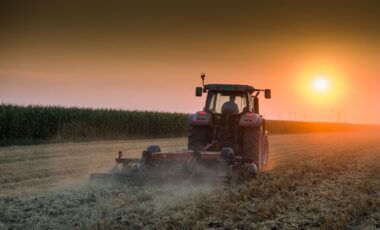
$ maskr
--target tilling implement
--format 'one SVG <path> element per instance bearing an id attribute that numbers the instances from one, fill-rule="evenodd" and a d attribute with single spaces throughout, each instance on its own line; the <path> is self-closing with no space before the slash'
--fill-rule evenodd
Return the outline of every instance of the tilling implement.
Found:
<path id="1" fill-rule="evenodd" d="M 117 164 L 110 174 L 93 174 L 91 178 L 113 178 L 119 180 L 133 180 L 137 182 L 142 182 L 153 179 L 157 181 L 180 181 L 189 179 L 203 181 L 227 181 L 244 179 L 254 176 L 259 169 L 268 162 L 268 137 L 265 128 L 265 120 L 259 113 L 259 103 L 258 96 L 261 92 L 265 92 L 265 98 L 271 98 L 271 93 L 269 89 L 262 90 L 246 85 L 214 84 L 204 85 L 196 88 L 196 96 L 202 96 L 203 92 L 207 94 L 204 110 L 189 116 L 188 152 L 161 152 L 160 146 L 152 145 L 143 151 L 140 159 L 123 158 L 121 151 L 116 159 Z M 206 75 L 202 74 L 202 84 Z"/>

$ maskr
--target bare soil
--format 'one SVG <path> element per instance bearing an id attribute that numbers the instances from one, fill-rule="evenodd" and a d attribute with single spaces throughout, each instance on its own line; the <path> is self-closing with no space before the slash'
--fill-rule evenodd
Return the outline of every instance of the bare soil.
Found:
<path id="1" fill-rule="evenodd" d="M 270 135 L 270 163 L 258 176 L 255 180 L 236 186 L 203 184 L 199 185 L 184 182 L 180 184 L 152 185 L 136 186 L 106 183 L 98 184 L 88 183 L 89 173 L 105 171 L 112 167 L 118 150 L 123 150 L 126 155 L 136 158 L 148 144 L 159 144 L 163 150 L 180 150 L 186 147 L 186 139 L 166 139 L 130 141 L 96 142 L 0 148 L 0 229 L 163 229 L 289 229 L 380 229 L 380 133 L 342 133 L 291 135 Z"/>

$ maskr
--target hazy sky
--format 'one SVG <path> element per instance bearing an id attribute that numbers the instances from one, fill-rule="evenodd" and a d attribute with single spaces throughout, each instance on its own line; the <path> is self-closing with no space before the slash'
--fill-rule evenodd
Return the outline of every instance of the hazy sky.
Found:
<path id="1" fill-rule="evenodd" d="M 380 28 L 380 1 L 357 1 L 353 0 L 337 1 L 284 1 L 278 0 L 252 1 L 63 1 L 0 1 L 0 102 L 23 104 L 47 104 L 92 107 L 106 107 L 130 109 L 190 112 L 201 109 L 204 98 L 195 98 L 193 89 L 201 83 L 199 76 L 203 71 L 208 75 L 207 82 L 235 83 L 248 84 L 261 88 L 272 88 L 273 100 L 262 100 L 262 112 L 270 119 L 337 121 L 340 113 L 340 121 L 372 123 L 380 123 Z M 313 87 L 313 79 L 322 76 L 330 82 L 326 92 L 317 92 Z"/>

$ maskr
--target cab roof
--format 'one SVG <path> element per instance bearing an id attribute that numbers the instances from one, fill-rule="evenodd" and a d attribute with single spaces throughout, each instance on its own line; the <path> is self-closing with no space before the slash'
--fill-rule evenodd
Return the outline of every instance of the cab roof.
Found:
<path id="1" fill-rule="evenodd" d="M 255 90 L 255 88 L 251 86 L 247 85 L 231 84 L 208 84 L 204 86 L 204 90 L 217 91 L 231 91 L 246 92 L 253 93 Z"/>

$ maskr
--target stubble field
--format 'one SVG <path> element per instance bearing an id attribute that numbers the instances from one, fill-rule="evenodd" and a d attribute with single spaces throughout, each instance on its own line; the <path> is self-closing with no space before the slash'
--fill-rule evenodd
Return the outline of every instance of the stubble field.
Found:
<path id="1" fill-rule="evenodd" d="M 176 139 L 169 139 L 76 143 L 0 148 L 0 229 L 138 229 L 142 228 L 159 229 L 163 228 L 176 229 L 232 229 L 236 228 L 250 229 L 380 229 L 380 133 L 341 133 L 289 135 L 270 135 L 270 163 L 258 176 L 255 180 L 238 186 L 195 184 L 184 182 L 180 184 L 135 186 L 115 184 L 98 184 L 88 183 L 88 177 L 91 172 L 99 172 L 109 170 L 113 165 L 117 151 L 122 150 L 130 156 L 139 156 L 141 151 L 148 145 L 153 143 L 158 144 L 165 150 L 173 151 L 185 148 L 186 140 L 182 138 Z"/>

